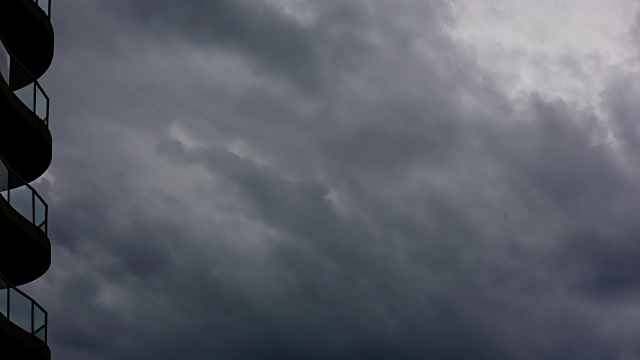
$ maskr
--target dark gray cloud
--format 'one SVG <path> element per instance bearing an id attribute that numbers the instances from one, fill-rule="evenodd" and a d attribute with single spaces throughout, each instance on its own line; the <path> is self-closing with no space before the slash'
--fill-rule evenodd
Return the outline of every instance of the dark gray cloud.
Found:
<path id="1" fill-rule="evenodd" d="M 151 3 L 118 1 L 104 4 L 105 11 L 119 17 L 125 16 L 127 26 L 142 28 L 157 39 L 187 41 L 203 47 L 213 46 L 246 56 L 258 70 L 293 80 L 302 89 L 309 90 L 322 86 L 326 78 L 335 76 L 334 72 L 345 71 L 341 67 L 332 68 L 330 63 L 338 59 L 345 65 L 350 62 L 353 67 L 357 65 L 358 57 L 368 46 L 363 34 L 353 30 L 365 25 L 361 12 L 363 5 L 356 2 L 333 3 L 329 6 L 318 4 L 320 15 L 312 26 L 306 26 L 278 11 L 272 5 L 245 1 L 224 0 L 220 1 L 196 1 L 184 4 L 173 1 L 163 1 Z"/>
<path id="2" fill-rule="evenodd" d="M 617 142 L 615 147 L 603 142 L 607 130 L 597 114 L 537 93 L 517 102 L 509 99 L 467 53 L 448 37 L 446 29 L 453 20 L 440 1 L 308 1 L 308 18 L 295 17 L 272 2 L 236 1 L 89 1 L 80 6 L 69 0 L 55 2 L 56 59 L 43 81 L 52 99 L 53 167 L 36 185 L 50 205 L 53 265 L 45 277 L 26 287 L 50 311 L 50 346 L 55 357 L 74 359 L 165 359 L 176 358 L 265 359 L 631 359 L 639 358 L 637 307 L 638 243 L 635 217 L 640 200 L 635 159 L 638 82 L 625 74 L 612 78 L 601 98 Z"/>

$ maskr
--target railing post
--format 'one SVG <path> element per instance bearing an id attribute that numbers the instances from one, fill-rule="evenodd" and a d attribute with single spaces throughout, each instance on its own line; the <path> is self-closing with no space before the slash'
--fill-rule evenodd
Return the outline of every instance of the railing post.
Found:
<path id="1" fill-rule="evenodd" d="M 45 119 L 45 123 L 48 127 L 49 123 L 49 112 L 50 108 L 49 99 L 47 96 L 44 96 L 44 92 L 41 88 L 41 91 L 46 100 L 46 108 Z"/>
<path id="2" fill-rule="evenodd" d="M 4 281 L 4 277 L 3 279 L 4 283 L 5 283 L 7 292 L 6 305 L 6 314 L 8 320 L 9 318 L 10 297 L 9 299 L 10 286 L 9 283 L 6 281 Z"/>
<path id="3" fill-rule="evenodd" d="M 36 108 L 37 106 L 36 102 L 37 96 L 37 84 L 34 80 L 33 85 L 33 107 L 32 109 L 34 113 L 37 117 L 37 112 Z"/>
<path id="4" fill-rule="evenodd" d="M 31 305 L 31 333 L 33 336 L 35 328 L 34 319 L 34 303 L 32 300 Z"/>

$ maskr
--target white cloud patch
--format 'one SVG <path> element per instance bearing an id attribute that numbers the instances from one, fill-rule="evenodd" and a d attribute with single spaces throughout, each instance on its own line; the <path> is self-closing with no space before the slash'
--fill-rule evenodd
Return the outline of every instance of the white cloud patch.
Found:
<path id="1" fill-rule="evenodd" d="M 474 55 L 479 63 L 494 74 L 501 80 L 504 92 L 512 98 L 530 92 L 539 92 L 551 97 L 555 97 L 587 107 L 600 109 L 600 95 L 613 69 L 629 70 L 638 68 L 639 64 L 630 30 L 640 6 L 636 0 L 614 0 L 605 2 L 598 0 L 501 0 L 473 1 L 451 0 L 457 21 L 451 29 L 452 36 L 463 46 L 470 48 L 469 54 Z"/>

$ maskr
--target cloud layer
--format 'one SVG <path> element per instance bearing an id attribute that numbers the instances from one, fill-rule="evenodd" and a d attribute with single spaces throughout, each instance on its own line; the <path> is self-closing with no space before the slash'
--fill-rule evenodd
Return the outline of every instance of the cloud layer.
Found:
<path id="1" fill-rule="evenodd" d="M 50 205 L 53 264 L 46 276 L 26 287 L 49 311 L 51 348 L 55 357 L 70 359 L 400 359 L 640 359 L 637 277 L 640 273 L 640 229 L 635 219 L 640 206 L 637 118 L 640 83 L 628 69 L 609 69 L 597 111 L 537 91 L 513 98 L 493 73 L 480 65 L 468 45 L 450 37 L 457 18 L 448 3 L 438 1 L 201 1 L 85 1 L 60 0 L 55 2 L 56 59 L 43 81 L 52 99 L 53 167 L 36 185 Z"/>

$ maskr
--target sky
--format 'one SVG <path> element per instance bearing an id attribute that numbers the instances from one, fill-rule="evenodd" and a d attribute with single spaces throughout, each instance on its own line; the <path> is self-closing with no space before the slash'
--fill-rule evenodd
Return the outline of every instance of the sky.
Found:
<path id="1" fill-rule="evenodd" d="M 23 288 L 49 312 L 49 344 L 54 359 L 80 360 L 249 359 L 389 359 L 640 360 L 640 155 L 640 3 L 634 0 L 191 0 L 54 0 L 51 8 L 56 40 L 53 65 L 40 81 L 51 99 L 50 127 L 54 142 L 52 167 L 33 184 L 49 205 L 49 237 L 52 243 L 52 266 L 44 276 Z"/>

